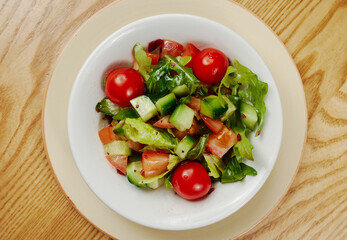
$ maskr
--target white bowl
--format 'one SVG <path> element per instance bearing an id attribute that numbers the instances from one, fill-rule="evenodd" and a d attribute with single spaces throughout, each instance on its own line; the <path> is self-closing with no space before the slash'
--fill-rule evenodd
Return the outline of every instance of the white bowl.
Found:
<path id="1" fill-rule="evenodd" d="M 282 132 L 282 112 L 279 94 L 274 80 L 270 71 L 261 57 L 245 40 L 232 30 L 216 22 L 197 16 L 178 14 L 165 14 L 142 19 L 125 26 L 111 35 L 98 46 L 88 58 L 82 67 L 74 83 L 70 97 L 68 111 L 68 132 L 71 150 L 77 166 L 82 176 L 96 196 L 117 213 L 139 224 L 149 227 L 166 230 L 182 230 L 202 227 L 216 222 L 228 216 L 238 210 L 252 198 L 261 187 L 269 175 L 276 161 L 281 142 Z M 102 144 L 98 137 L 101 122 L 100 115 L 96 113 L 94 107 L 105 95 L 101 82 L 106 70 L 115 63 L 133 62 L 132 48 L 137 41 L 144 46 L 149 42 L 158 38 L 170 39 L 184 44 L 192 41 L 201 49 L 205 47 L 213 47 L 222 51 L 231 59 L 236 59 L 256 73 L 261 80 L 268 83 L 268 93 L 265 100 L 267 109 L 264 126 L 260 137 L 255 137 L 251 134 L 250 140 L 254 147 L 253 152 L 255 161 L 246 161 L 259 172 L 257 176 L 248 176 L 240 182 L 226 184 L 216 183 L 212 186 L 216 189 L 206 198 L 199 201 L 187 201 L 176 195 L 173 190 L 166 189 L 162 187 L 156 190 L 147 190 L 141 189 L 129 183 L 126 177 L 118 174 L 105 158 Z"/>

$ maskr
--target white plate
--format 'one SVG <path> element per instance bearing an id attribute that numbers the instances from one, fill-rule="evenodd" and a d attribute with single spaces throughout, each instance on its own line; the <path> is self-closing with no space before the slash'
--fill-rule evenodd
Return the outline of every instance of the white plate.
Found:
<path id="1" fill-rule="evenodd" d="M 97 197 L 113 210 L 125 217 L 139 224 L 154 228 L 168 230 L 182 230 L 202 227 L 216 222 L 235 212 L 250 200 L 262 186 L 269 175 L 276 161 L 281 142 L 282 132 L 282 113 L 280 99 L 275 82 L 269 69 L 263 60 L 250 44 L 232 30 L 216 22 L 197 16 L 177 14 L 169 14 L 150 17 L 136 21 L 120 29 L 111 35 L 96 48 L 83 65 L 76 79 L 71 92 L 68 113 L 68 130 L 71 149 L 77 166 L 83 178 Z M 254 177 L 248 176 L 241 182 L 226 184 L 214 183 L 215 191 L 204 200 L 191 202 L 178 197 L 172 190 L 161 188 L 154 191 L 145 191 L 130 184 L 125 177 L 115 173 L 114 169 L 105 158 L 102 144 L 98 138 L 100 115 L 96 113 L 94 107 L 105 95 L 101 83 L 106 69 L 113 64 L 126 61 L 131 64 L 133 60 L 132 53 L 132 48 L 137 41 L 145 46 L 148 42 L 158 38 L 170 39 L 182 43 L 193 42 L 200 46 L 215 47 L 222 51 L 231 59 L 236 59 L 256 73 L 261 80 L 268 83 L 269 89 L 265 100 L 267 108 L 264 126 L 260 137 L 251 137 L 251 141 L 254 146 L 253 152 L 255 160 L 246 162 L 257 170 L 258 175 Z"/>

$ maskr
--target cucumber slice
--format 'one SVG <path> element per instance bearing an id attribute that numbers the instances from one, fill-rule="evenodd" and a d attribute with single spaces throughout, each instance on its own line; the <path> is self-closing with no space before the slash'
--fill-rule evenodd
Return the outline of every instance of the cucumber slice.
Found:
<path id="1" fill-rule="evenodd" d="M 148 185 L 144 183 L 141 183 L 143 180 L 144 179 L 142 175 L 141 176 L 142 165 L 142 161 L 135 161 L 129 163 L 126 170 L 126 174 L 129 182 L 133 184 L 138 187 L 145 187 Z"/>
<path id="2" fill-rule="evenodd" d="M 184 104 L 179 104 L 171 115 L 169 119 L 169 122 L 173 124 L 179 131 L 183 131 L 189 129 L 191 126 L 193 122 L 194 114 L 194 110 L 193 110 L 186 105 Z"/>
<path id="3" fill-rule="evenodd" d="M 228 109 L 227 110 L 221 119 L 221 121 L 225 121 L 235 112 L 236 108 L 236 106 L 228 99 L 229 98 L 223 95 L 222 97 L 225 101 L 227 104 Z"/>
<path id="4" fill-rule="evenodd" d="M 141 96 L 140 96 L 131 100 L 130 102 L 142 119 L 145 122 L 156 115 L 157 115 L 157 109 L 153 102 L 150 99 L 150 98 L 144 95 L 143 95 Z"/>
<path id="5" fill-rule="evenodd" d="M 176 105 L 177 101 L 176 97 L 174 93 L 171 93 L 159 99 L 155 104 L 158 110 L 162 116 L 165 116 L 169 114 L 173 109 Z"/>
<path id="6" fill-rule="evenodd" d="M 146 184 L 146 186 L 152 189 L 155 189 L 162 185 L 164 182 L 164 177 L 160 177 L 162 178 L 159 178 L 155 180 L 152 182 Z"/>
<path id="7" fill-rule="evenodd" d="M 184 84 L 185 85 L 178 86 L 173 89 L 172 92 L 173 93 L 178 97 L 188 96 L 187 95 L 189 94 L 189 90 L 188 86 Z"/>
<path id="8" fill-rule="evenodd" d="M 258 120 L 257 112 L 256 111 L 254 107 L 249 104 L 245 103 L 246 102 L 241 102 L 240 106 L 240 110 L 242 122 L 246 125 L 246 127 L 250 129 L 251 130 L 253 130 Z"/>
<path id="9" fill-rule="evenodd" d="M 181 159 L 185 159 L 188 153 L 194 146 L 196 142 L 196 141 L 192 136 L 188 135 L 186 135 L 178 144 L 175 150 L 175 152 Z"/>
<path id="10" fill-rule="evenodd" d="M 201 99 L 201 107 L 200 112 L 205 115 L 213 119 L 217 119 L 222 118 L 227 110 L 226 102 L 218 97 L 219 96 L 211 95 Z"/>
<path id="11" fill-rule="evenodd" d="M 116 140 L 112 142 L 104 145 L 104 149 L 105 155 L 125 155 L 130 156 L 131 154 L 131 150 L 127 145 L 125 141 L 120 140 Z"/>

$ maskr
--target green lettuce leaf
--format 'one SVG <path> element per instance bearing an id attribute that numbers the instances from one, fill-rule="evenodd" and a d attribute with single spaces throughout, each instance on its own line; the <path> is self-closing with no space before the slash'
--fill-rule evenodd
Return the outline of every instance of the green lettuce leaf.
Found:
<path id="1" fill-rule="evenodd" d="M 235 155 L 239 161 L 240 162 L 244 157 L 250 160 L 254 160 L 252 152 L 253 146 L 250 142 L 246 135 L 246 133 L 247 129 L 238 127 L 236 127 L 232 129 L 235 133 L 237 136 L 239 133 L 241 140 L 236 143 L 233 148 L 234 150 Z"/>
<path id="2" fill-rule="evenodd" d="M 243 163 L 239 163 L 235 157 L 233 157 L 227 166 L 221 177 L 221 181 L 222 183 L 226 183 L 235 182 L 243 180 L 246 176 L 246 175 L 250 175 L 254 176 L 258 174 L 257 173 L 255 169 Z"/>
<path id="3" fill-rule="evenodd" d="M 222 172 L 223 173 L 225 171 L 226 167 L 223 161 L 223 160 L 212 154 L 203 154 L 205 160 L 207 164 L 207 166 L 210 171 L 209 175 L 213 177 L 214 178 L 219 178 Z"/>
<path id="4" fill-rule="evenodd" d="M 119 112 L 120 108 L 120 107 L 112 102 L 106 97 L 99 102 L 97 104 L 95 108 L 96 111 L 99 111 L 104 114 L 110 116 L 116 115 Z"/>
<path id="5" fill-rule="evenodd" d="M 139 116 L 135 109 L 133 108 L 123 108 L 125 109 L 120 109 L 112 118 L 115 120 L 122 120 L 126 118 L 139 118 Z"/>
<path id="6" fill-rule="evenodd" d="M 150 71 L 151 73 L 151 63 L 152 59 L 151 58 L 147 56 L 147 54 L 139 43 L 136 43 L 133 49 L 134 53 L 134 56 L 138 64 L 139 68 L 139 72 L 143 77 L 146 81 L 147 81 L 150 76 L 149 75 Z"/>
<path id="7" fill-rule="evenodd" d="M 149 124 L 145 123 L 142 119 L 138 118 L 125 118 L 124 122 L 120 122 L 115 128 L 114 130 L 117 135 L 122 136 L 133 141 L 152 146 L 157 148 L 164 149 L 174 149 L 179 141 L 170 134 L 164 130 L 158 129 Z"/>
<path id="8" fill-rule="evenodd" d="M 256 109 L 258 117 L 258 128 L 255 135 L 259 135 L 263 125 L 266 111 L 266 108 L 264 100 L 268 90 L 268 84 L 259 80 L 256 74 L 255 75 L 252 71 L 235 60 L 234 64 L 237 71 L 235 74 L 232 74 L 233 81 L 234 81 L 243 85 L 248 84 L 248 87 L 244 88 L 240 88 L 238 92 L 238 96 L 246 99 L 251 102 Z"/>
<path id="9" fill-rule="evenodd" d="M 187 155 L 186 159 L 196 160 L 197 159 L 201 159 L 205 150 L 206 145 L 208 140 L 209 134 L 204 134 L 199 140 L 199 141 L 194 148 L 189 151 Z"/>
<path id="10" fill-rule="evenodd" d="M 190 95 L 195 92 L 197 88 L 200 84 L 200 82 L 194 75 L 191 69 L 186 67 L 180 63 L 188 62 L 186 57 L 174 58 L 168 55 L 166 55 L 157 65 L 153 66 L 153 71 L 148 75 L 150 76 L 146 84 L 148 95 L 151 99 L 155 101 L 161 97 L 167 94 L 174 88 L 183 84 L 187 85 L 190 91 Z M 173 74 L 174 71 L 177 74 Z"/>

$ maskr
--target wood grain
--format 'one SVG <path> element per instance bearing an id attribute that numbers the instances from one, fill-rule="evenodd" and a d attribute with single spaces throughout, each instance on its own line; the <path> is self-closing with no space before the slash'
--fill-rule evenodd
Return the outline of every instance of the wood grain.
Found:
<path id="1" fill-rule="evenodd" d="M 80 26 L 97 11 L 112 2 L 112 0 L 67 1 L 1 0 L 0 5 L 0 125 L 0 239 L 109 239 L 80 216 L 60 190 L 50 169 L 44 152 L 41 125 L 41 117 L 44 93 L 58 57 L 69 40 Z M 241 0 L 236 1 L 260 17 L 282 40 L 295 60 L 302 78 L 306 96 L 309 119 L 308 137 L 299 171 L 289 191 L 277 207 L 259 225 L 238 239 L 347 239 L 347 53 L 347 1 L 331 0 L 285 0 L 279 1 Z"/>

